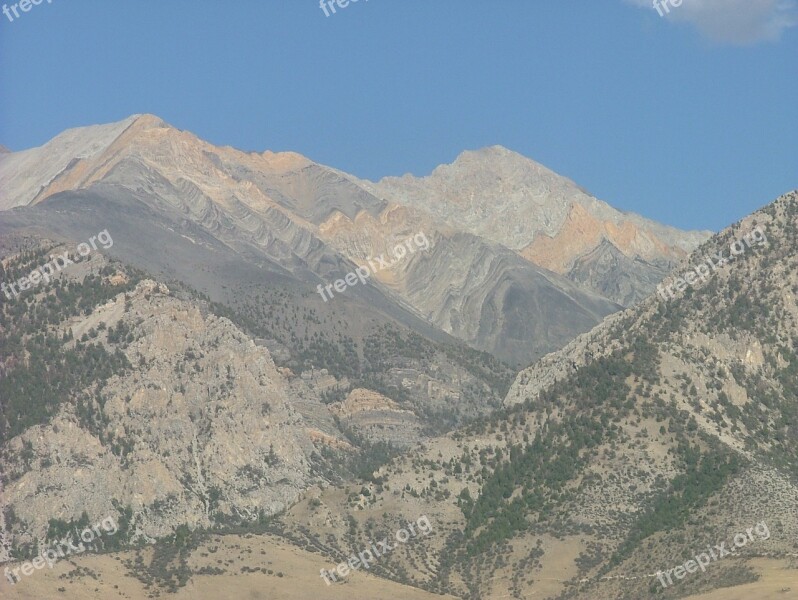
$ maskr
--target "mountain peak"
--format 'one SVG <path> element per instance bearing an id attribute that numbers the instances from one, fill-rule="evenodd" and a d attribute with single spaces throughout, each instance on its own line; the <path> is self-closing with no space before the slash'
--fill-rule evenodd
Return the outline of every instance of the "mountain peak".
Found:
<path id="1" fill-rule="evenodd" d="M 42 146 L 12 153 L 3 160 L 0 169 L 0 210 L 27 205 L 35 201 L 45 187 L 60 176 L 68 172 L 79 162 L 101 155 L 131 126 L 135 124 L 142 115 L 135 115 L 115 123 L 78 127 L 66 130 Z"/>
<path id="2" fill-rule="evenodd" d="M 123 131 L 130 129 L 143 131 L 150 129 L 166 128 L 178 130 L 167 123 L 162 119 L 155 115 L 146 113 L 132 115 L 121 121 L 117 122 L 117 124 L 124 127 Z"/>
<path id="3" fill-rule="evenodd" d="M 441 165 L 444 166 L 454 166 L 460 164 L 467 164 L 476 162 L 489 163 L 499 161 L 516 161 L 531 165 L 541 166 L 539 164 L 525 156 L 506 147 L 501 145 L 492 145 L 473 150 L 466 150 L 460 153 L 454 161 L 449 165 Z"/>
<path id="4" fill-rule="evenodd" d="M 136 124 L 151 126 L 169 126 L 161 118 L 155 115 L 147 113 L 143 113 L 141 114 L 135 114 L 130 116 L 128 120 L 132 121 Z"/>
<path id="5" fill-rule="evenodd" d="M 459 154 L 452 163 L 441 165 L 434 170 L 430 177 L 440 177 L 449 179 L 472 178 L 476 176 L 482 179 L 495 179 L 505 185 L 514 188 L 522 187 L 567 189 L 570 194 L 592 196 L 571 180 L 553 171 L 542 164 L 502 145 L 493 145 L 474 150 L 467 150 Z"/>
<path id="6" fill-rule="evenodd" d="M 498 156 L 517 155 L 519 154 L 501 145 L 496 144 L 496 145 L 487 146 L 474 150 L 467 150 L 461 153 L 460 156 L 469 155 Z"/>

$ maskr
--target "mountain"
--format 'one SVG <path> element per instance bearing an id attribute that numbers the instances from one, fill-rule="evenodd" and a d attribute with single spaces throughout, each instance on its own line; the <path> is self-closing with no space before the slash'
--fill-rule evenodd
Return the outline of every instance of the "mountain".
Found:
<path id="1" fill-rule="evenodd" d="M 532 263 L 565 276 L 622 305 L 629 306 L 650 294 L 663 276 L 700 243 L 709 237 L 710 232 L 686 232 L 659 224 L 631 213 L 620 212 L 592 196 L 576 184 L 533 161 L 501 146 L 494 146 L 480 150 L 463 152 L 452 164 L 439 166 L 427 177 L 417 178 L 411 175 L 385 178 L 376 183 L 362 182 L 364 186 L 377 196 L 401 204 L 423 208 L 459 230 L 464 230 L 512 249 Z M 596 260 L 592 255 L 597 252 L 613 254 L 612 260 Z"/>
<path id="2" fill-rule="evenodd" d="M 776 598 L 796 588 L 795 559 L 798 553 L 798 314 L 795 297 L 798 292 L 798 192 L 793 192 L 708 240 L 687 258 L 673 278 L 692 272 L 695 284 L 653 296 L 617 315 L 521 372 L 507 395 L 505 410 L 438 439 L 378 470 L 359 495 L 344 497 L 330 490 L 293 507 L 283 520 L 294 536 L 324 546 L 332 556 L 347 554 L 349 539 L 359 540 L 425 513 L 438 528 L 436 536 L 419 540 L 412 551 L 384 566 L 383 575 L 402 582 L 412 572 L 414 585 L 466 598 L 539 597 L 555 599 L 624 599 L 686 597 L 740 584 L 741 597 Z M 736 551 L 715 561 L 699 576 L 675 578 L 673 568 L 720 543 Z"/>
<path id="3" fill-rule="evenodd" d="M 193 245 L 243 257 L 264 269 L 300 281 L 308 289 L 329 284 L 382 255 L 392 257 L 398 243 L 422 235 L 431 250 L 414 252 L 372 275 L 369 286 L 352 286 L 346 293 L 381 309 L 410 327 L 439 330 L 512 364 L 524 365 L 557 348 L 619 308 L 617 304 L 550 271 L 523 260 L 502 245 L 475 235 L 465 235 L 424 210 L 399 206 L 375 197 L 354 178 L 293 153 L 247 153 L 213 146 L 150 115 L 138 115 L 117 124 L 67 131 L 42 147 L 6 156 L 0 160 L 0 207 L 39 207 L 44 213 L 65 210 L 53 206 L 82 206 L 85 213 L 73 218 L 80 235 L 92 235 L 91 228 L 124 228 L 132 240 L 148 239 L 150 243 L 126 249 L 117 257 L 149 272 L 155 268 L 222 300 L 210 277 L 197 283 L 198 272 L 189 260 Z M 168 245 L 184 244 L 186 252 L 161 252 Z M 52 230 L 64 227 L 53 221 Z M 110 251 L 120 253 L 120 245 Z"/>

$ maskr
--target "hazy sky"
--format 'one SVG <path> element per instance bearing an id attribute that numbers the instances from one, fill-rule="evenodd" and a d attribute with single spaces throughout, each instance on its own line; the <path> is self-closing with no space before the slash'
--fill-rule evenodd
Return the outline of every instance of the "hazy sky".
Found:
<path id="1" fill-rule="evenodd" d="M 46 0 L 12 21 L 0 13 L 0 143 L 17 150 L 42 144 L 65 128 L 120 120 L 133 113 L 150 112 L 211 142 L 251 150 L 291 150 L 368 179 L 411 172 L 421 176 L 466 150 L 500 143 L 568 176 L 611 205 L 685 228 L 720 229 L 798 185 L 798 33 L 793 0 L 687 0 L 662 18 L 649 0 L 360 0 L 326 17 L 317 0 L 113 0 Z"/>

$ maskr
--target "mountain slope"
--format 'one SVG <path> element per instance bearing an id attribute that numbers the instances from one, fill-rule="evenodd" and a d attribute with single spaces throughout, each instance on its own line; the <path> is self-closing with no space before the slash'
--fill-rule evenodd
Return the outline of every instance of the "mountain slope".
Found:
<path id="1" fill-rule="evenodd" d="M 397 521 L 425 513 L 440 529 L 411 554 L 386 565 L 385 575 L 401 581 L 405 571 L 417 573 L 417 585 L 470 598 L 524 597 L 606 599 L 676 598 L 755 580 L 758 557 L 767 556 L 796 590 L 798 579 L 794 559 L 798 554 L 798 357 L 798 192 L 791 193 L 704 243 L 682 266 L 683 272 L 721 254 L 730 261 L 713 270 L 710 277 L 666 300 L 656 295 L 617 315 L 521 373 L 507 396 L 505 411 L 457 432 L 428 442 L 419 454 L 405 456 L 376 472 L 366 492 L 344 498 L 332 491 L 321 495 L 319 510 L 333 523 L 315 534 L 304 528 L 310 508 L 303 503 L 292 508 L 285 520 L 294 534 L 324 543 L 317 535 L 343 543 L 346 528 L 360 540 L 374 531 L 391 531 Z M 707 571 L 662 584 L 657 574 L 684 563 L 713 544 L 728 543 L 749 529 L 751 538 L 730 557 L 713 562 Z M 752 241 L 742 249 L 734 241 Z M 416 566 L 422 558 L 428 569 Z"/>
<path id="2" fill-rule="evenodd" d="M 322 237 L 359 265 L 367 265 L 370 256 L 391 256 L 396 243 L 418 231 L 429 232 L 429 248 L 373 275 L 377 280 L 440 329 L 511 364 L 525 364 L 556 348 L 560 348 L 578 332 L 587 331 L 607 315 L 619 310 L 619 306 L 574 284 L 562 276 L 531 264 L 506 248 L 473 235 L 459 232 L 433 221 L 415 208 L 393 206 L 378 218 L 361 214 L 354 222 L 339 216 L 322 225 Z"/>

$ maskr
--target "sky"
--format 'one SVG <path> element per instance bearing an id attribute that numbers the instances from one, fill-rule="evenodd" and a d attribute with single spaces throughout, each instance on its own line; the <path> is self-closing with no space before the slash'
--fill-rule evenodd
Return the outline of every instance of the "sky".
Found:
<path id="1" fill-rule="evenodd" d="M 659 0 L 659 9 L 646 0 L 365 0 L 324 11 L 317 0 L 135 0 L 46 0 L 15 16 L 7 0 L 8 15 L 0 14 L 0 143 L 15 151 L 40 145 L 67 128 L 122 120 L 131 114 L 151 113 L 214 144 L 254 151 L 292 151 L 372 181 L 387 175 L 425 175 L 465 150 L 500 144 L 548 166 L 612 205 L 680 228 L 719 230 L 798 186 L 798 11 L 795 0 L 682 0 Z"/>

